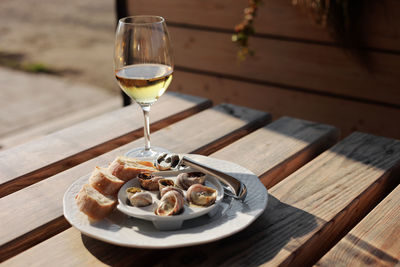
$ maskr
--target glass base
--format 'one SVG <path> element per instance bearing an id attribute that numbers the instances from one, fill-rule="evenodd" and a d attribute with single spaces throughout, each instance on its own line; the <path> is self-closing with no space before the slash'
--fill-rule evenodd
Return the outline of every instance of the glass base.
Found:
<path id="1" fill-rule="evenodd" d="M 146 151 L 144 147 L 140 147 L 138 148 L 132 149 L 125 153 L 125 156 L 134 158 L 138 158 L 155 159 L 161 154 L 164 153 L 172 153 L 168 150 L 160 147 L 151 147 L 151 149 Z"/>

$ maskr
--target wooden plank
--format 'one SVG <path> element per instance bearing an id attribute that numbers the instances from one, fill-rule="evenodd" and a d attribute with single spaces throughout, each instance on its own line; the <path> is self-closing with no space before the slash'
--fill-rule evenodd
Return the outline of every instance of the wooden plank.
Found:
<path id="1" fill-rule="evenodd" d="M 338 140 L 339 131 L 335 128 L 328 125 L 287 117 L 283 117 L 268 126 L 241 139 L 229 146 L 218 151 L 210 156 L 233 162 L 247 167 L 257 175 L 268 189 L 286 177 L 334 144 Z"/>
<path id="2" fill-rule="evenodd" d="M 0 82 L 1 86 L 0 95 L 0 105 L 1 109 L 0 116 L 0 137 L 10 136 L 25 129 L 39 125 L 50 120 L 54 120 L 66 114 L 74 112 L 88 108 L 117 97 L 109 92 L 100 88 L 88 85 L 84 85 L 64 80 L 48 74 L 36 74 L 23 72 L 0 67 Z"/>
<path id="3" fill-rule="evenodd" d="M 390 194 L 353 229 L 318 262 L 315 266 L 331 266 L 335 265 L 346 266 L 394 266 L 400 262 L 400 186 L 398 186 Z"/>
<path id="4" fill-rule="evenodd" d="M 243 16 L 243 10 L 248 4 L 246 0 L 239 1 L 217 0 L 194 0 L 190 1 L 180 0 L 161 1 L 159 0 L 130 0 L 128 6 L 129 10 L 128 13 L 132 15 L 151 14 L 157 14 L 165 17 L 167 21 L 174 24 L 179 23 L 212 28 L 233 31 L 234 26 L 240 22 Z M 258 14 L 255 20 L 255 28 L 257 33 L 273 37 L 282 37 L 305 40 L 333 43 L 328 29 L 316 25 L 308 15 L 299 8 L 292 7 L 291 1 L 272 0 L 263 2 L 259 9 Z M 386 0 L 382 1 L 372 1 L 365 11 L 368 17 L 364 27 L 368 30 L 366 45 L 372 47 L 383 49 L 399 51 L 400 43 L 399 31 L 400 27 L 400 20 L 397 14 L 400 9 L 400 4 L 394 0 Z"/>
<path id="5" fill-rule="evenodd" d="M 342 236 L 372 209 L 379 201 L 398 181 L 400 158 L 400 141 L 361 133 L 354 133 L 270 189 L 271 198 L 266 211 L 253 225 L 237 235 L 216 244 L 206 249 L 202 246 L 199 253 L 218 249 L 218 254 L 209 256 L 208 260 L 202 262 L 206 265 L 210 262 L 220 262 L 227 266 L 231 264 L 245 265 L 250 262 L 255 265 L 263 264 L 267 266 L 306 266 L 313 263 L 327 251 Z"/>
<path id="6" fill-rule="evenodd" d="M 94 118 L 54 133 L 37 140 L 0 152 L 0 197 L 4 196 L 48 177 L 124 144 L 143 136 L 143 115 L 138 105 L 133 105 Z M 203 98 L 196 97 L 174 93 L 167 93 L 153 107 L 151 112 L 152 130 L 155 131 L 176 121 L 191 115 L 210 106 L 210 101 Z"/>
<path id="7" fill-rule="evenodd" d="M 101 105 L 91 106 L 75 112 L 71 112 L 63 115 L 54 120 L 47 121 L 39 125 L 36 125 L 31 128 L 26 128 L 22 130 L 22 131 L 0 139 L 0 150 L 8 149 L 14 146 L 23 144 L 37 138 L 42 137 L 49 134 L 71 126 L 78 123 L 92 118 L 113 110 L 118 109 L 122 107 L 121 98 L 117 96 L 101 102 Z"/>
<path id="8" fill-rule="evenodd" d="M 400 118 L 400 109 L 365 103 L 350 100 L 346 100 L 302 92 L 294 91 L 283 88 L 273 86 L 251 83 L 219 77 L 180 71 L 174 73 L 174 83 L 170 89 L 176 91 L 206 97 L 211 97 L 213 103 L 227 102 L 245 106 L 248 105 L 256 109 L 270 111 L 273 115 L 275 119 L 284 116 L 290 116 L 334 125 L 340 129 L 343 137 L 344 137 L 355 131 L 361 131 L 384 136 L 400 139 L 400 127 L 394 125 L 395 118 Z"/>
<path id="9" fill-rule="evenodd" d="M 117 156 L 123 154 L 133 147 L 142 146 L 144 141 L 140 139 L 79 165 L 0 199 L 0 217 L 4 219 L 0 220 L 0 228 L 5 230 L 0 232 L 0 250 L 2 251 L 0 261 L 13 255 L 65 229 L 69 224 L 63 219 L 62 200 L 65 191 L 76 179 L 91 172 L 94 167 L 108 164 Z M 220 147 L 227 139 L 232 141 L 264 125 L 269 121 L 270 117 L 268 113 L 247 109 L 226 104 L 199 113 L 180 121 L 152 134 L 152 144 L 164 147 L 178 153 L 196 151 L 200 154 L 204 151 L 212 151 L 211 147 Z M 55 223 L 59 228 L 52 227 Z M 12 216 L 9 215 L 12 209 Z"/>
<path id="10" fill-rule="evenodd" d="M 345 98 L 354 98 L 377 103 L 383 103 L 400 107 L 400 94 L 398 93 L 400 72 L 400 55 L 386 54 L 375 52 L 368 53 L 374 67 L 370 70 L 361 65 L 342 49 L 335 47 L 314 44 L 298 43 L 282 40 L 254 38 L 252 44 L 256 52 L 253 58 L 239 64 L 237 60 L 237 46 L 230 41 L 230 34 L 173 27 L 169 27 L 176 53 L 176 66 L 192 71 L 201 71 L 217 75 L 283 87 L 291 90 L 306 91 Z"/>
<path id="11" fill-rule="evenodd" d="M 279 170 L 283 177 L 293 171 L 306 161 L 311 159 L 325 147 L 331 145 L 337 137 L 337 130 L 333 127 L 290 118 L 285 118 L 275 122 L 244 137 L 236 142 L 213 154 L 211 156 L 235 161 L 248 168 L 258 175 L 266 174 L 271 170 Z M 213 257 L 213 252 L 218 251 L 223 248 L 215 245 L 225 241 L 198 246 L 194 249 L 212 248 L 204 255 L 201 250 L 200 256 L 192 257 L 193 248 L 183 248 L 167 250 L 157 250 L 131 249 L 114 246 L 80 235 L 76 229 L 71 228 L 53 237 L 5 262 L 5 266 L 23 263 L 33 259 L 38 265 L 56 261 L 62 264 L 83 265 L 100 265 L 137 264 L 141 266 L 150 266 L 162 262 L 174 266 L 183 264 L 178 261 L 185 257 L 189 263 L 207 265 L 197 262 L 205 257 Z M 69 259 L 64 256 L 68 255 L 75 255 Z M 47 257 L 38 257 L 44 253 Z M 170 257 L 170 253 L 178 258 Z M 165 261 L 160 259 L 165 256 Z M 254 139 L 258 140 L 256 145 Z"/>

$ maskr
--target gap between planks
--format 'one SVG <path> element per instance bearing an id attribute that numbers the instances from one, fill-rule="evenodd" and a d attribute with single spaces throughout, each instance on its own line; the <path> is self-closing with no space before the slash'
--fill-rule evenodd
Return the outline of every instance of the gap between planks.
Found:
<path id="1" fill-rule="evenodd" d="M 374 266 L 394 266 L 400 262 L 400 241 L 399 237 L 400 221 L 400 185 L 396 185 L 398 186 L 381 202 L 358 224 L 327 253 L 316 264 L 316 266 L 331 266 L 335 265 L 346 266 L 363 266 L 367 265 Z"/>
<path id="2" fill-rule="evenodd" d="M 216 152 L 212 156 L 217 158 L 221 157 L 226 160 L 233 159 L 236 161 L 241 161 L 237 155 L 240 154 L 245 162 L 241 162 L 243 166 L 252 167 L 251 170 L 256 174 L 260 174 L 280 163 L 293 156 L 309 158 L 314 154 L 307 151 L 314 150 L 318 151 L 320 149 L 315 147 L 314 142 L 318 147 L 321 139 L 332 144 L 337 137 L 338 131 L 334 127 L 288 118 L 284 118 L 273 123 L 268 126 L 243 137 L 234 143 Z M 51 243 L 59 238 L 67 240 L 71 239 L 71 235 L 75 236 L 76 229 L 68 229 L 68 230 L 50 239 L 39 245 L 39 250 L 42 246 L 48 246 L 48 242 Z M 104 248 L 104 245 L 108 248 L 107 255 L 120 255 L 119 251 L 126 251 L 126 248 L 120 248 L 103 244 L 99 246 L 94 245 L 94 247 L 99 249 Z M 276 153 L 268 153 L 268 158 L 260 157 L 253 157 L 260 151 L 264 151 L 267 147 Z M 265 137 L 266 142 L 261 142 L 258 146 L 254 146 L 254 138 L 258 138 L 261 136 Z M 93 244 L 99 244 L 99 241 L 84 238 L 88 241 L 84 245 L 89 247 Z M 83 259 L 91 255 L 90 253 L 98 254 L 95 251 L 89 252 L 84 248 L 80 248 L 81 253 L 89 253 L 88 255 L 83 255 Z M 283 167 L 281 171 L 288 174 L 294 169 Z M 117 257 L 108 259 L 114 264 L 118 261 Z M 79 243 L 73 245 L 80 247 L 82 240 L 72 240 Z M 303 161 L 298 161 L 299 169 Z M 136 257 L 130 253 L 131 256 L 126 255 L 123 257 Z M 288 137 L 294 134 L 293 138 Z M 74 256 L 74 261 L 78 258 Z M 77 264 L 83 263 L 78 261 Z M 110 254 L 112 250 L 114 254 Z"/>
<path id="3" fill-rule="evenodd" d="M 244 2 L 239 1 L 235 2 L 224 0 L 191 1 L 190 3 L 183 0 L 174 0 L 166 2 L 157 0 L 130 0 L 127 7 L 129 15 L 136 15 L 148 13 L 155 13 L 162 14 L 166 19 L 168 24 L 177 27 L 185 27 L 232 34 L 235 26 L 243 15 L 243 10 L 246 6 Z M 292 41 L 310 43 L 316 43 L 326 45 L 337 45 L 337 43 L 325 28 L 321 27 L 316 27 L 313 22 L 300 8 L 293 6 L 290 1 L 273 0 L 264 5 L 260 5 L 257 13 L 257 17 L 254 21 L 256 31 L 255 36 Z M 370 16 L 370 21 L 366 21 L 366 29 L 370 29 L 365 45 L 370 49 L 375 49 L 387 52 L 399 53 L 399 41 L 396 35 L 399 23 L 396 14 L 398 10 L 398 5 L 393 1 L 385 1 L 377 3 L 370 3 L 373 5 L 367 6 L 366 13 Z"/>
<path id="4" fill-rule="evenodd" d="M 171 125 L 157 132 L 152 135 L 152 140 L 168 148 L 177 153 L 195 151 L 200 154 L 205 154 L 216 149 L 209 147 L 214 147 L 218 148 L 229 143 L 224 140 L 227 139 L 233 142 L 237 139 L 263 126 L 270 121 L 271 117 L 268 113 L 240 107 L 228 104 L 224 104 L 196 114 L 188 118 Z M 30 247 L 64 230 L 65 226 L 69 225 L 62 216 L 62 204 L 61 200 L 63 193 L 58 190 L 52 190 L 58 192 L 56 204 L 57 208 L 51 208 L 53 213 L 49 216 L 44 215 L 38 220 L 43 220 L 44 227 L 40 225 L 35 226 L 31 223 L 23 227 L 19 228 L 20 233 L 14 238 L 3 237 L 2 245 L 0 247 L 2 251 L 0 262 L 17 254 Z M 21 200 L 28 195 L 38 194 L 38 201 L 40 201 L 40 191 L 46 191 L 46 187 L 53 187 L 50 184 L 58 185 L 57 181 L 68 182 L 72 183 L 79 175 L 73 173 L 80 173 L 80 176 L 87 174 L 90 170 L 90 165 L 104 165 L 112 160 L 116 156 L 124 153 L 132 147 L 142 144 L 143 140 L 138 138 L 138 140 L 111 151 L 97 158 L 84 163 L 69 170 L 52 177 L 45 181 L 41 182 L 10 195 L 0 199 L 0 206 L 21 201 L 21 206 L 25 201 Z M 26 212 L 22 210 L 15 212 L 20 215 L 15 215 L 10 221 L 15 221 L 15 225 L 23 223 Z M 186 138 L 185 142 L 175 137 L 180 133 L 189 128 L 199 133 L 195 136 L 186 130 Z M 54 228 L 48 220 L 57 222 L 61 228 Z M 32 211 L 30 217 L 35 217 L 37 212 Z M 222 121 L 224 122 L 217 125 L 212 123 Z M 66 184 L 64 190 L 70 185 Z M 39 224 L 36 219 L 34 224 Z M 183 146 L 187 148 L 181 151 Z M 28 210 L 35 210 L 33 207 Z"/>
<path id="5" fill-rule="evenodd" d="M 400 163 L 400 141 L 361 133 L 354 133 L 270 189 L 271 201 L 266 211 L 253 226 L 254 229 L 248 229 L 224 243 L 232 243 L 241 238 L 247 237 L 248 241 L 242 246 L 226 248 L 225 253 L 221 251 L 219 261 L 228 253 L 235 255 L 228 261 L 224 261 L 224 265 L 235 263 L 244 265 L 253 259 L 255 264 L 290 266 L 307 266 L 314 263 L 331 248 L 343 236 L 353 227 L 387 195 L 397 183 Z M 246 244 L 252 244 L 247 249 Z"/>
<path id="6" fill-rule="evenodd" d="M 51 176 L 77 165 L 90 159 L 112 150 L 122 145 L 126 144 L 143 136 L 143 128 L 140 127 L 121 135 L 116 134 L 115 137 L 109 140 L 104 140 L 99 143 L 94 144 L 82 150 L 77 151 L 76 148 L 72 148 L 70 153 L 71 155 L 59 160 L 54 161 L 51 157 L 44 166 L 14 178 L 3 179 L 2 183 L 0 186 L 0 198 L 17 191 L 23 188 L 36 183 Z M 208 100 L 198 101 L 197 103 L 168 117 L 163 117 L 158 121 L 151 123 L 151 132 L 155 132 L 185 118 L 186 118 L 211 106 L 211 102 Z M 51 141 L 60 139 L 56 132 L 54 136 L 47 136 L 41 139 L 32 141 L 32 145 L 36 146 L 35 142 L 43 142 L 43 147 L 46 147 Z M 80 132 L 79 127 L 84 127 L 85 122 L 76 126 L 72 126 L 70 129 L 77 127 L 76 132 Z M 24 144 L 20 147 L 16 147 L 15 151 L 23 151 L 20 153 L 25 153 Z M 7 159 L 7 153 L 11 150 L 2 152 L 5 163 Z M 28 154 L 28 158 L 34 156 Z M 91 134 L 90 132 L 86 132 L 87 135 Z M 101 119 L 101 116 L 95 119 Z M 70 140 L 71 144 L 74 140 Z M 89 125 L 90 121 L 87 122 Z"/>
<path id="7" fill-rule="evenodd" d="M 126 254 L 127 249 L 105 245 L 101 242 L 90 238 L 84 238 L 84 246 L 75 229 L 70 229 L 34 248 L 20 258 L 22 263 L 37 255 L 44 253 L 46 248 L 57 243 L 64 238 L 69 240 L 75 236 L 73 243 L 80 251 L 74 251 L 77 255 L 77 264 L 84 262 L 101 263 L 95 255 L 108 254 L 106 262 L 111 264 L 136 262 L 137 258 L 144 259 L 143 264 L 152 264 L 163 263 L 172 265 L 177 264 L 182 257 L 190 257 L 191 264 L 229 266 L 235 265 L 245 266 L 249 264 L 258 265 L 306 266 L 312 264 L 335 244 L 340 237 L 366 215 L 391 189 L 398 181 L 400 158 L 400 142 L 396 140 L 359 133 L 354 133 L 270 189 L 270 197 L 267 209 L 252 225 L 241 232 L 225 239 L 205 245 L 168 250 L 168 253 L 154 253 L 154 250 L 131 250 Z M 237 158 L 238 150 L 231 150 L 224 148 L 227 157 Z M 61 248 L 51 255 L 56 259 L 64 258 L 63 254 L 67 253 Z M 254 167 L 259 168 L 254 156 L 259 154 L 259 150 L 253 148 L 253 157 L 247 161 L 252 162 Z M 237 148 L 236 144 L 248 137 L 245 137 L 231 145 Z M 190 255 L 201 255 L 194 258 Z"/>

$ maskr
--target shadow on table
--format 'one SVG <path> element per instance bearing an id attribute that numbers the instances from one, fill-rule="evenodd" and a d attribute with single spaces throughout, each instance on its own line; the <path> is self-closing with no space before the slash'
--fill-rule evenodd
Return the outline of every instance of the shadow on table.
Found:
<path id="1" fill-rule="evenodd" d="M 307 234 L 317 227 L 317 219 L 312 215 L 294 207 L 281 202 L 273 196 L 269 195 L 268 206 L 258 219 L 244 230 L 232 236 L 219 241 L 196 246 L 181 248 L 156 250 L 127 248 L 111 245 L 82 235 L 82 239 L 83 243 L 90 253 L 102 262 L 113 266 L 118 265 L 122 265 L 149 266 L 159 264 L 163 266 L 182 266 L 186 265 L 195 266 L 213 266 L 217 265 L 238 266 L 256 266 L 269 261 L 279 253 L 290 253 L 290 251 L 281 251 L 285 246 L 286 248 L 288 243 Z M 281 229 L 275 229 L 276 225 L 280 225 Z"/>
<path id="2" fill-rule="evenodd" d="M 367 194 L 363 191 L 346 200 L 348 204 L 340 209 L 333 209 L 336 215 L 328 223 L 319 218 L 303 210 L 282 202 L 270 195 L 267 209 L 258 219 L 244 230 L 232 236 L 216 242 L 191 247 L 171 249 L 156 250 L 134 249 L 121 248 L 83 237 L 85 245 L 92 254 L 100 260 L 111 265 L 117 265 L 122 264 L 140 266 L 153 265 L 176 266 L 190 265 L 195 266 L 254 266 L 266 263 L 274 265 L 274 258 L 278 254 L 289 260 L 303 253 L 309 242 L 313 242 L 313 246 L 317 251 L 316 255 L 308 255 L 313 258 L 317 258 L 331 247 L 363 217 L 389 192 L 396 181 L 390 173 L 398 163 L 400 148 L 398 141 L 356 133 L 342 140 L 338 145 L 330 147 L 336 140 L 336 133 L 330 134 L 322 146 L 316 138 L 322 133 L 327 132 L 333 127 L 299 120 L 294 124 L 290 118 L 283 118 L 266 127 L 263 131 L 269 131 L 280 137 L 289 137 L 288 146 L 297 141 L 305 142 L 306 146 L 303 151 L 290 156 L 286 162 L 295 162 L 289 170 L 286 164 L 279 163 L 279 172 L 264 173 L 261 177 L 266 180 L 270 178 L 275 180 L 268 183 L 270 188 L 328 148 L 331 154 L 340 157 L 338 167 L 334 170 L 343 171 L 343 177 L 348 175 L 350 181 L 353 176 L 348 168 L 359 171 L 363 168 L 363 175 L 376 168 L 384 171 L 387 175 L 378 176 L 369 182 L 379 186 L 379 188 L 368 187 L 375 192 Z M 343 224 L 341 229 L 334 229 L 338 234 L 332 237 L 329 231 L 343 208 L 350 212 L 357 206 L 357 213 L 342 219 Z M 326 177 L 310 171 L 302 181 L 308 185 L 313 185 L 322 179 L 328 179 L 333 182 L 338 176 Z M 308 189 L 291 202 L 296 203 L 312 194 L 314 190 L 318 191 L 321 187 L 305 187 Z M 331 209 L 323 200 L 336 195 L 342 198 L 347 196 L 331 191 L 324 198 L 315 200 L 322 204 L 317 208 Z M 268 153 L 282 149 L 282 142 L 272 150 L 270 146 L 259 146 L 251 147 L 252 150 L 260 149 L 262 153 Z M 360 196 L 369 201 L 353 201 Z M 225 159 L 234 161 L 238 157 L 233 152 L 232 159 Z M 265 160 L 266 164 L 273 164 L 272 160 Z M 291 192 L 284 192 L 289 199 Z M 308 242 L 304 242 L 303 236 L 307 236 Z M 253 150 L 250 155 L 257 155 Z M 282 175 L 277 180 L 276 174 Z M 274 165 L 268 168 L 263 169 L 272 169 Z M 360 203 L 365 203 L 361 208 Z M 349 188 L 352 184 L 346 184 Z"/>
<path id="3" fill-rule="evenodd" d="M 212 244 L 212 248 L 206 245 L 201 246 L 208 257 L 207 264 L 214 264 L 220 266 L 257 266 L 267 262 L 274 258 L 278 253 L 291 253 L 282 249 L 285 247 L 290 249 L 290 242 L 296 242 L 295 240 L 313 231 L 318 226 L 318 219 L 313 215 L 295 207 L 286 204 L 280 201 L 273 196 L 269 195 L 268 205 L 266 209 L 257 220 L 244 230 L 237 234 Z"/>

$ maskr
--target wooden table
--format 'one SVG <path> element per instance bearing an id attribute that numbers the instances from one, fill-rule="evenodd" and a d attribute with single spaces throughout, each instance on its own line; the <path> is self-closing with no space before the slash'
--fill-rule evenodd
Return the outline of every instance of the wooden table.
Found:
<path id="1" fill-rule="evenodd" d="M 348 265 L 396 265 L 400 258 L 400 141 L 356 132 L 338 142 L 339 132 L 334 126 L 286 117 L 271 122 L 271 114 L 237 106 L 224 104 L 213 107 L 207 99 L 169 93 L 151 108 L 152 144 L 165 147 L 177 153 L 195 153 L 234 162 L 250 170 L 258 176 L 269 192 L 268 206 L 259 218 L 244 230 L 222 240 L 192 247 L 158 250 L 119 247 L 84 236 L 63 218 L 62 195 L 76 179 L 91 172 L 95 166 L 105 165 L 131 148 L 142 145 L 142 116 L 137 106 L 131 106 L 108 113 L 25 144 L 0 152 L 0 259 L 3 266 L 64 266 L 137 265 L 141 266 L 220 265 L 228 266 L 281 265 L 302 266 L 315 264 L 319 266 Z"/>

